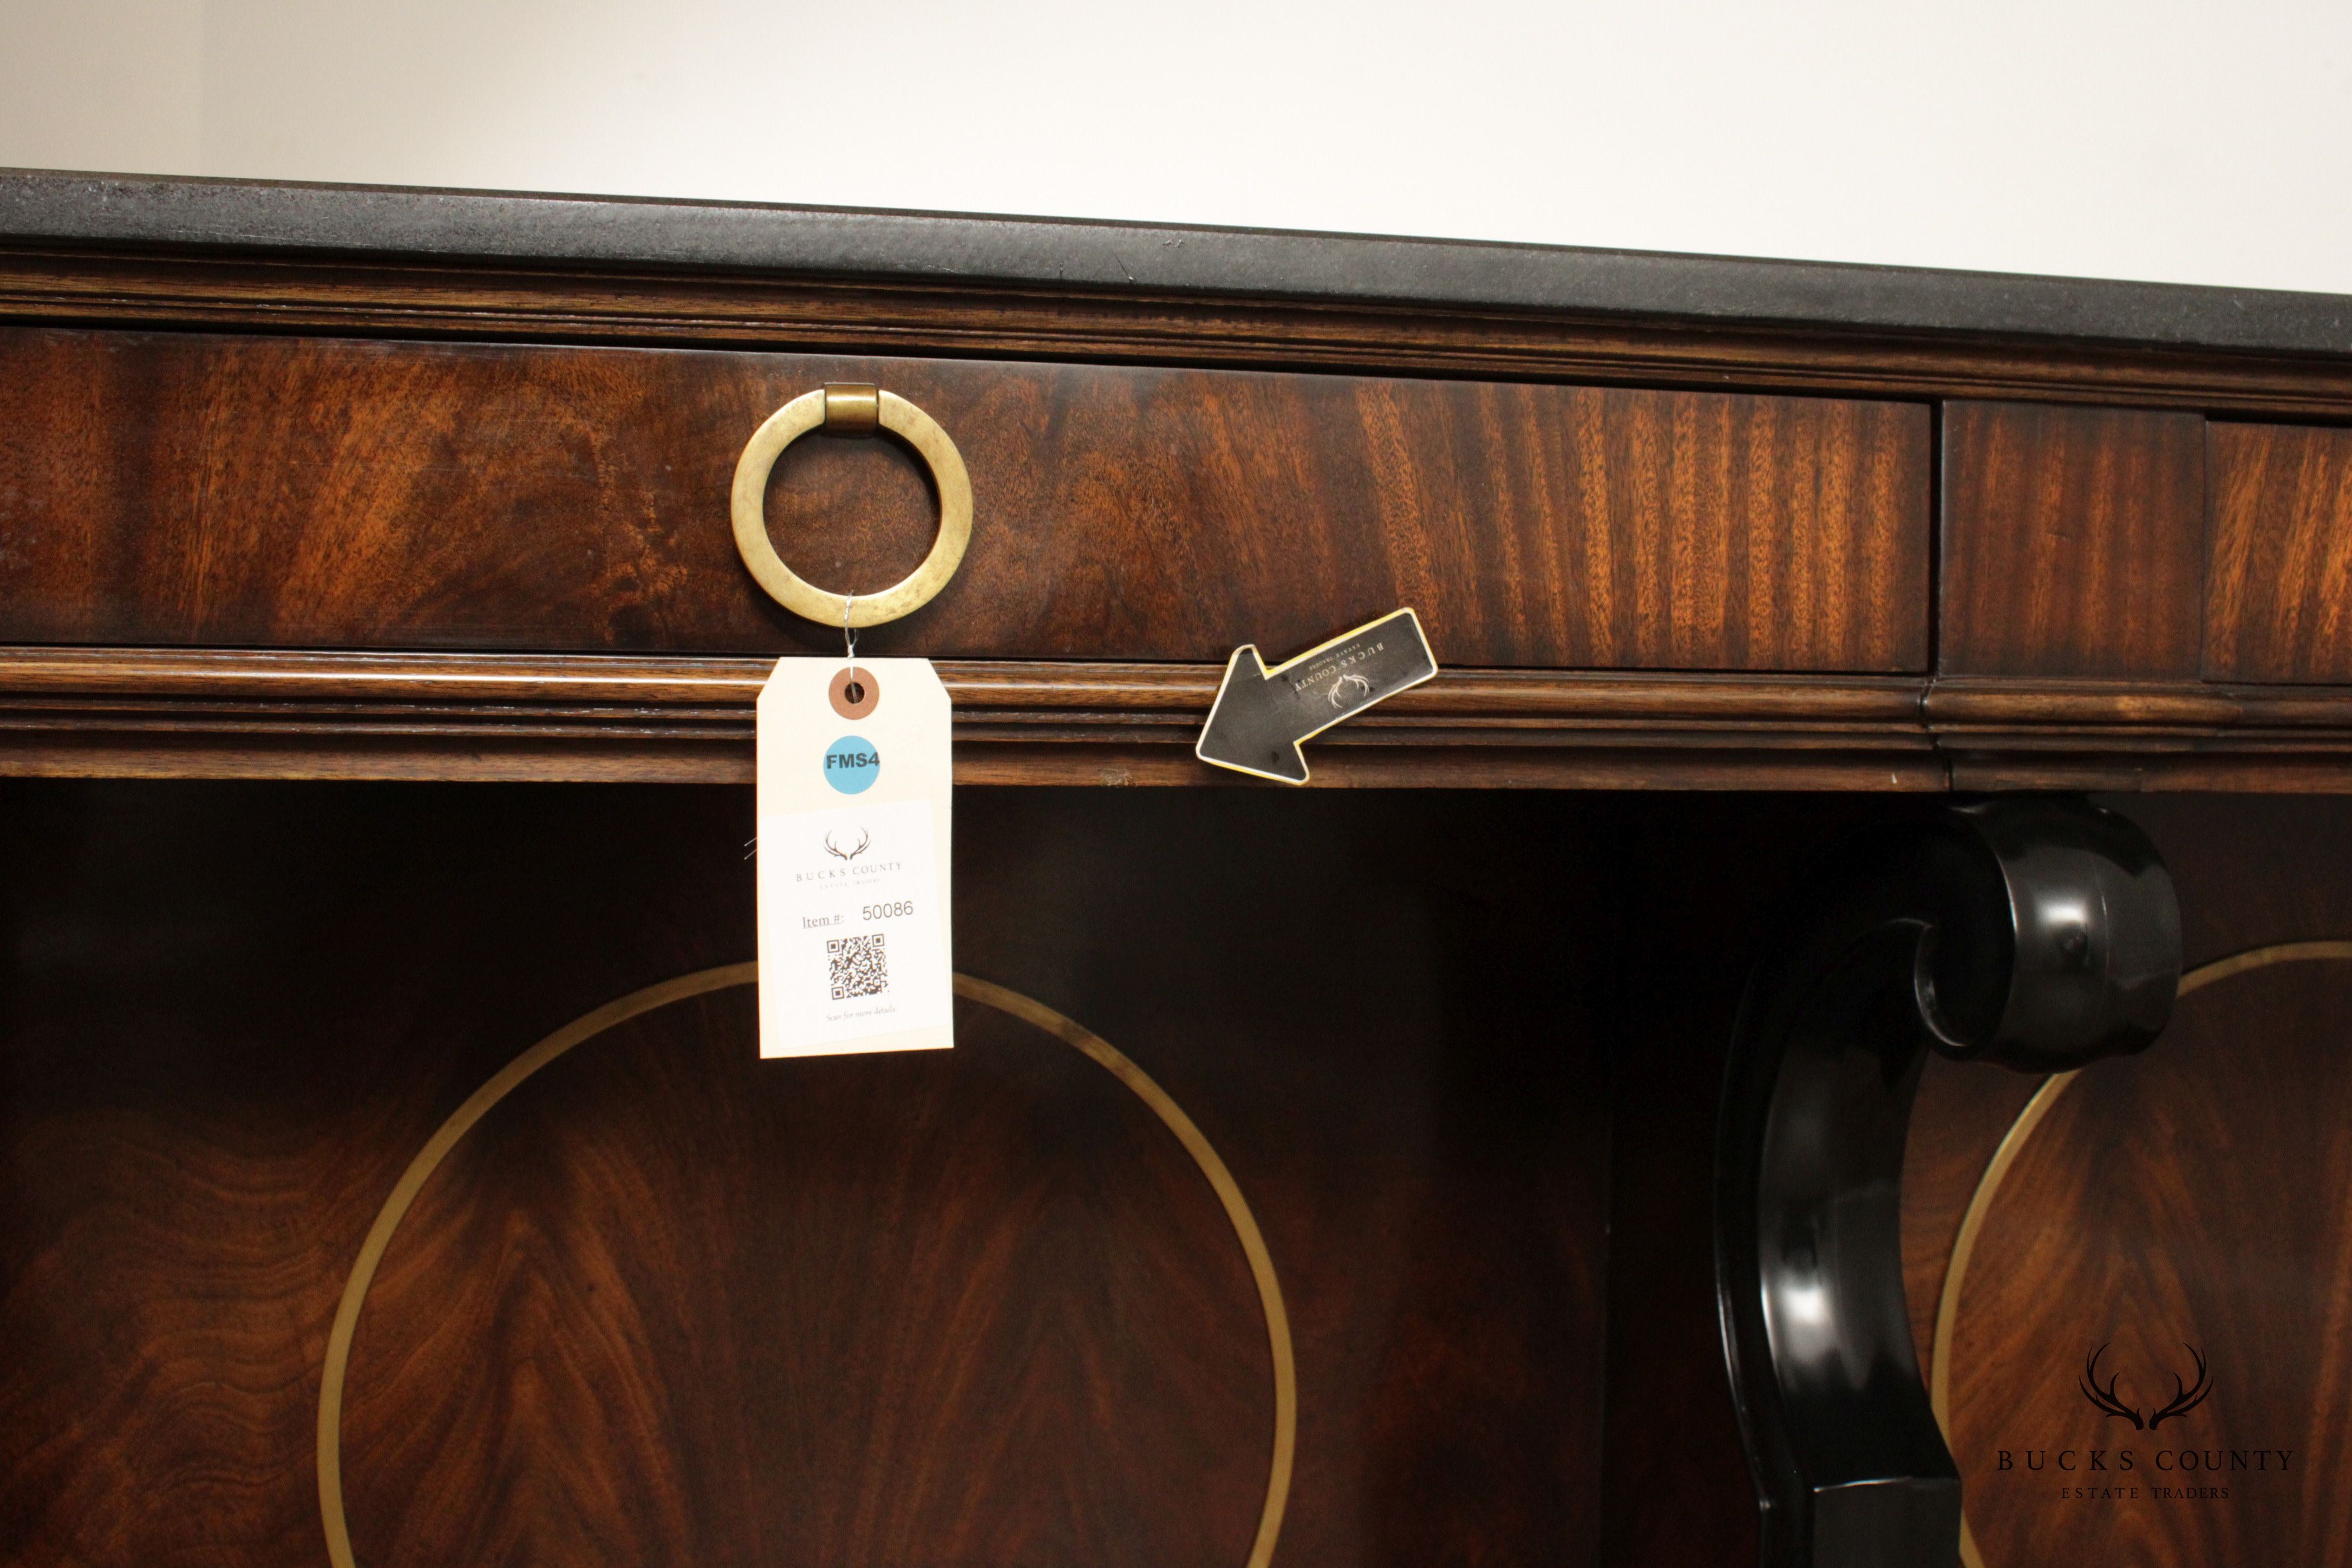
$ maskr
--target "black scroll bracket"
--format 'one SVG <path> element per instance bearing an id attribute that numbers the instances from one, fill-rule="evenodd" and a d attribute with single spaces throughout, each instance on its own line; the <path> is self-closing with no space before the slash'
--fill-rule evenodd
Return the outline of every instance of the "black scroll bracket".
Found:
<path id="1" fill-rule="evenodd" d="M 1922 821 L 1868 832 L 1843 845 L 1796 887 L 1750 979 L 1735 1035 L 1717 1134 L 1716 1206 L 1717 1288 L 1733 1394 L 1759 1496 L 1763 1563 L 1777 1568 L 1946 1568 L 1958 1560 L 1960 1479 L 1932 1414 L 1915 1355 L 1900 1262 L 1900 1182 L 1909 1112 L 1927 1051 L 2043 1074 L 2145 1048 L 2168 1023 L 2180 969 L 2180 922 L 2171 879 L 2151 844 L 2128 820 L 2074 798 L 2015 797 L 1948 807 Z"/>

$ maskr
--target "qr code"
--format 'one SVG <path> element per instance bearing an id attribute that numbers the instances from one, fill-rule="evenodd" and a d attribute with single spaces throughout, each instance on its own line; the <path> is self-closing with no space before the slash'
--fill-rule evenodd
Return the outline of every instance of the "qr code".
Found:
<path id="1" fill-rule="evenodd" d="M 887 991 L 888 984 L 884 933 L 826 940 L 831 998 L 837 1001 L 882 994 Z"/>

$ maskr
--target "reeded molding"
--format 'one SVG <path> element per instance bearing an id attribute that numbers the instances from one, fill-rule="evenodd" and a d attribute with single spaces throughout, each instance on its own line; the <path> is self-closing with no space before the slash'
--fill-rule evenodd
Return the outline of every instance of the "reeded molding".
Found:
<path id="1" fill-rule="evenodd" d="M 1917 678 L 1454 669 L 1316 740 L 1316 785 L 1921 789 L 2006 788 L 2352 789 L 2352 690 L 2314 688 L 2162 687 Z M 751 778 L 752 705 L 771 662 L 758 658 L 0 647 L 0 773 L 746 782 Z M 1208 664 L 941 660 L 940 668 L 955 703 L 959 778 L 967 783 L 1192 784 L 1234 782 L 1190 754 L 1222 673 Z"/>
<path id="2" fill-rule="evenodd" d="M 0 650 L 0 772 L 58 773 L 749 781 L 754 702 L 771 661 L 743 658 L 15 647 Z M 1916 718 L 1920 681 L 1903 678 L 1699 677 L 1451 670 L 1318 742 L 1318 784 L 1503 784 L 1939 787 L 1941 780 Z M 1211 665 L 944 660 L 939 666 L 955 704 L 959 779 L 973 783 L 1186 784 L 1229 782 L 1190 754 L 1222 673 Z"/>

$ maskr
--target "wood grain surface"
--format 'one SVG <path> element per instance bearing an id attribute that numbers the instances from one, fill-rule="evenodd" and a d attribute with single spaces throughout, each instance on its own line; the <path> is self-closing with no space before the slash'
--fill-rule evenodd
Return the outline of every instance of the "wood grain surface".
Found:
<path id="1" fill-rule="evenodd" d="M 2202 421 L 2191 415 L 1953 401 L 1942 412 L 1942 571 L 1937 630 L 1939 671 L 1946 674 L 2194 679 L 2200 672 L 2205 558 Z"/>
<path id="2" fill-rule="evenodd" d="M 2071 1560 L 2195 1564 L 2342 1561 L 2352 1550 L 2352 1504 L 2341 1489 L 2352 1381 L 2333 1352 L 2347 1333 L 2352 1270 L 2342 1219 L 2352 1200 L 2352 1163 L 2341 1152 L 2352 1090 L 2339 1026 L 2352 996 L 2352 974 L 2341 964 L 2283 966 L 2234 978 L 2184 1002 L 2161 1054 L 2077 1083 L 2043 1121 L 1990 1212 L 1963 1297 L 1952 1355 L 1954 1445 L 1968 1485 L 1970 1523 L 1989 1566 Z M 2123 1397 L 2147 1416 L 2196 1376 L 2191 1346 L 2211 1367 L 2211 1397 L 2175 1422 L 2141 1433 L 2099 1413 L 2076 1390 L 2073 1373 L 2103 1344 L 2103 1371 L 2121 1373 Z M 2134 1497 L 2091 1502 L 2058 1497 L 2059 1461 L 2039 1450 L 2135 1448 Z M 2221 1488 L 2224 1496 L 2167 1497 L 2158 1488 Z M 2197 1474 L 2178 1473 L 2180 1452 L 2196 1452 Z M 2018 1454 L 2010 1471 L 1998 1468 L 2000 1448 Z"/>
<path id="3" fill-rule="evenodd" d="M 2210 587 L 2206 605 L 2206 674 L 2216 679 L 2289 682 L 2352 680 L 2352 430 L 2217 423 L 2207 429 L 2212 514 Z"/>
<path id="4" fill-rule="evenodd" d="M 2147 346 L 1796 326 L 1765 320 L 1655 320 L 1332 300 L 1304 302 L 1084 286 L 993 288 L 949 278 L 922 282 L 691 271 L 184 252 L 79 247 L 0 249 L 0 320 L 242 331 L 800 349 L 816 352 L 1046 358 L 1660 384 L 1713 385 L 1915 398 L 2024 398 L 2232 410 L 2248 416 L 2323 420 L 2352 416 L 2352 366 L 2330 355 L 2152 349 Z"/>
<path id="5" fill-rule="evenodd" d="M 14 330 L 0 333 L 0 638 L 19 642 L 730 653 L 829 646 L 761 595 L 735 555 L 724 507 L 733 464 L 753 426 L 790 396 L 835 379 L 883 383 L 935 416 L 961 447 L 978 498 L 974 541 L 960 575 L 927 611 L 868 636 L 869 651 L 959 656 L 1219 660 L 1245 640 L 1279 658 L 1403 603 L 1416 605 L 1445 665 L 1874 671 L 1920 669 L 1926 659 L 1928 425 L 1917 405 L 1315 375 L 784 355 Z M 811 438 L 788 451 L 770 489 L 770 527 L 796 571 L 838 591 L 877 591 L 909 570 L 927 546 L 930 504 L 912 460 L 886 443 Z"/>
<path id="6" fill-rule="evenodd" d="M 2341 1237 L 2352 1179 L 2339 1131 L 2352 1101 L 2340 1025 L 2352 995 L 2352 964 L 2289 963 L 2232 975 L 2183 1000 L 2171 1030 L 2145 1057 L 2099 1065 L 2081 1075 L 2031 1138 L 1990 1210 L 1967 1277 L 1952 1353 L 1955 1450 L 1964 1474 L 1971 1527 L 1988 1568 L 2053 1562 L 2221 1564 L 2340 1561 L 2352 1540 L 2352 1506 L 2342 1488 L 2344 1414 L 2352 1399 L 2335 1354 L 2352 1293 L 2352 1258 Z M 2114 802 L 2141 820 L 2168 858 L 2181 890 L 2186 952 L 2191 965 L 2257 946 L 2352 932 L 2352 814 L 2342 801 L 2180 799 Z M 1992 1150 L 2038 1081 L 1939 1065 L 1924 1079 L 1904 1178 L 1906 1283 L 1924 1363 L 1956 1225 Z M 2183 1342 L 2195 1344 L 2213 1369 L 2213 1394 L 2197 1409 L 2150 1432 L 2103 1416 L 2079 1394 L 2077 1374 L 2092 1349 L 2143 1415 L 2174 1394 L 2174 1373 L 2195 1376 Z M 2118 1448 L 2134 1448 L 2137 1498 L 2059 1498 L 2057 1486 L 2084 1484 L 2089 1447 L 2104 1447 L 2112 1480 Z M 2158 1450 L 2198 1449 L 2200 1471 L 2158 1470 Z M 2148 1487 L 2227 1486 L 2230 1497 L 2158 1498 Z M 2286 1474 L 2251 1468 L 2263 1449 L 2294 1452 Z M 2072 1446 L 2077 1473 L 2060 1473 L 2056 1454 Z M 2206 1451 L 2219 1456 L 2220 1476 L 2202 1473 Z"/>
<path id="7" fill-rule="evenodd" d="M 532 1084 L 452 1157 L 395 1238 L 363 1319 L 346 1414 L 354 1542 L 369 1564 L 537 1560 L 1242 1563 L 1265 1483 L 1272 1388 L 1255 1298 L 1236 1245 L 1200 1173 L 1115 1079 L 1033 1027 L 964 1004 L 952 1057 L 750 1064 L 756 1026 L 750 991 L 628 1026 Z"/>
<path id="8" fill-rule="evenodd" d="M 1265 1332 L 1240 1252 L 1205 1184 L 1163 1128 L 1095 1066 L 1022 1026 L 967 1010 L 959 1050 L 903 1058 L 756 1063 L 748 997 L 714 997 L 639 1020 L 548 1069 L 460 1147 L 401 1230 L 359 1330 L 343 1469 L 361 1562 L 1240 1563 L 1265 1486 L 1269 1420 Z M 14 783 L 5 790 L 8 968 L 0 1026 L 0 1562 L 301 1564 L 320 1560 L 310 1436 L 326 1326 L 362 1235 L 400 1170 L 449 1109 L 525 1044 L 617 993 L 750 950 L 749 793 L 731 790 Z M 1608 1105 L 1604 930 L 1623 826 L 1609 805 L 1524 797 L 970 791 L 959 797 L 958 965 L 1021 986 L 1111 1037 L 1186 1107 L 1248 1194 L 1283 1279 L 1299 1358 L 1300 1444 L 1283 1562 L 1591 1562 L 1601 1532 Z"/>

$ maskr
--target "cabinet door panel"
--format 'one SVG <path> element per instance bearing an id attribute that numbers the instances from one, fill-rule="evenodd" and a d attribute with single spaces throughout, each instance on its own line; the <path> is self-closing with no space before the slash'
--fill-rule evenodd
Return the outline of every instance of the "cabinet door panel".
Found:
<path id="1" fill-rule="evenodd" d="M 1149 1101 L 1034 1021 L 963 1003 L 953 1051 L 761 1062 L 748 985 L 668 1004 L 603 1032 L 530 1077 L 451 1147 L 390 1239 L 352 1342 L 340 1433 L 346 1513 L 358 1563 L 1088 1563 L 1243 1568 L 1269 1489 L 1277 1392 L 1267 1313 L 1220 1194 Z M 312 1454 L 331 1323 L 379 1206 L 455 1109 L 530 1043 L 625 993 L 750 955 L 749 792 L 664 788 L 11 784 L 0 791 L 0 847 L 14 876 L 0 927 L 0 1562 L 325 1562 Z M 1592 1562 L 1601 1530 L 1610 1081 L 1598 1005 L 1617 844 L 1607 797 L 1047 790 L 960 793 L 957 963 L 1096 1029 L 1152 1079 L 1216 1152 L 1260 1228 L 1295 1345 L 1298 1444 L 1277 1562 Z"/>
<path id="2" fill-rule="evenodd" d="M 2351 1390 L 2339 1351 L 2352 1327 L 2352 1259 L 2342 1218 L 2352 1199 L 2352 1060 L 2343 1048 L 2342 1019 L 2352 1002 L 2352 814 L 2342 800 L 2171 796 L 2124 803 L 2146 826 L 2178 879 L 2189 964 L 2171 1026 L 2146 1053 L 2045 1080 L 1933 1064 L 1922 1079 L 1906 1158 L 1903 1226 L 1914 1335 L 1960 1471 L 1977 1565 L 2128 1563 L 2196 1568 L 2343 1561 L 2352 1532 L 2352 1504 L 2339 1486 Z"/>

